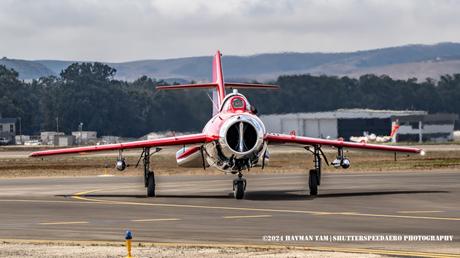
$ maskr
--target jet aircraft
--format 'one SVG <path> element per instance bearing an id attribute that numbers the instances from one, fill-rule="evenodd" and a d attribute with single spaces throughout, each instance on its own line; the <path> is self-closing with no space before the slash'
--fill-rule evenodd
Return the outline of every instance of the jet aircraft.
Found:
<path id="1" fill-rule="evenodd" d="M 144 181 L 148 197 L 154 197 L 156 188 L 154 172 L 150 167 L 150 157 L 164 146 L 184 146 L 175 154 L 178 165 L 185 167 L 199 166 L 204 168 L 211 167 L 236 175 L 233 181 L 233 192 L 236 199 L 244 199 L 247 182 L 243 176 L 243 172 L 249 172 L 252 167 L 259 166 L 264 167 L 269 156 L 268 149 L 269 145 L 288 144 L 295 145 L 313 154 L 313 168 L 309 170 L 309 178 L 308 182 L 310 195 L 317 195 L 321 179 L 322 163 L 329 165 L 327 158 L 322 149 L 324 147 L 331 147 L 337 149 L 337 156 L 330 164 L 337 168 L 350 168 L 350 161 L 344 154 L 344 148 L 409 153 L 419 153 L 423 155 L 424 151 L 418 148 L 349 142 L 340 139 L 336 140 L 306 137 L 288 134 L 269 133 L 254 108 L 243 94 L 238 93 L 237 89 L 279 89 L 274 85 L 224 82 L 222 69 L 221 54 L 218 50 L 214 57 L 212 65 L 212 82 L 208 83 L 166 86 L 160 86 L 155 89 L 160 90 L 201 89 L 210 89 L 214 91 L 214 115 L 205 126 L 201 133 L 195 134 L 114 144 L 78 147 L 40 151 L 31 153 L 30 157 L 42 157 L 56 155 L 94 152 L 101 151 L 119 151 L 115 167 L 122 172 L 127 166 L 122 150 L 133 149 L 143 149 L 139 161 L 143 161 Z M 233 92 L 227 94 L 226 89 L 233 89 Z"/>

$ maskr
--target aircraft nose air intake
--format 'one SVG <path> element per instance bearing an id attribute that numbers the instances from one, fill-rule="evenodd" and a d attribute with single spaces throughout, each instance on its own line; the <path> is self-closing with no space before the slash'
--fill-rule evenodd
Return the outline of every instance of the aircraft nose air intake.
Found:
<path id="1" fill-rule="evenodd" d="M 220 144 L 222 148 L 223 153 L 228 157 L 235 156 L 237 159 L 244 156 L 259 148 L 263 143 L 263 134 L 264 136 L 263 126 L 256 120 L 250 117 L 244 116 L 241 115 L 230 119 L 223 125 L 220 131 Z"/>
<path id="2" fill-rule="evenodd" d="M 237 152 L 242 153 L 246 152 L 250 150 L 256 145 L 258 133 L 255 128 L 251 123 L 247 122 L 240 121 L 233 124 L 229 127 L 225 136 L 228 145 L 232 150 Z"/>

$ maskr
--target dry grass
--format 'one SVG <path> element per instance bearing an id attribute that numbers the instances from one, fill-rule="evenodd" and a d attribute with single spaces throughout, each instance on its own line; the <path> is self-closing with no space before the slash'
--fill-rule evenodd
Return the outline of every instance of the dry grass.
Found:
<path id="1" fill-rule="evenodd" d="M 78 156 L 63 156 L 55 158 L 38 159 L 26 157 L 30 150 L 15 150 L 16 154 L 24 154 L 11 157 L 0 151 L 0 177 L 70 176 L 97 175 L 108 173 L 128 175 L 142 175 L 142 166 L 135 168 L 140 152 L 129 152 L 126 156 L 129 167 L 122 173 L 115 170 L 114 165 L 116 157 L 113 152 L 107 156 L 98 155 Z M 452 149 L 444 150 L 431 150 L 426 156 L 414 155 L 406 156 L 399 153 L 395 162 L 393 153 L 369 152 L 347 152 L 346 155 L 352 160 L 352 166 L 348 171 L 357 172 L 423 170 L 447 170 L 460 169 L 460 147 Z M 285 173 L 305 171 L 313 165 L 312 155 L 302 149 L 284 148 L 279 147 L 271 150 L 271 157 L 268 165 L 263 171 L 260 167 L 252 169 L 251 173 Z M 152 156 L 152 165 L 155 171 L 159 174 L 220 174 L 214 169 L 188 168 L 178 167 L 175 160 L 174 150 L 166 150 Z M 344 170 L 337 170 L 330 166 L 324 166 L 325 172 L 339 172 Z M 330 162 L 334 158 L 335 152 L 326 152 Z"/>

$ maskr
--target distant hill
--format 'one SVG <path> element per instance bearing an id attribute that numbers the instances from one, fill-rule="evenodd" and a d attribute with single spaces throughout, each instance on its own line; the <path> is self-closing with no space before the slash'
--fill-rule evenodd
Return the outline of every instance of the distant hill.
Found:
<path id="1" fill-rule="evenodd" d="M 428 77 L 437 79 L 442 74 L 460 73 L 460 43 L 440 43 L 433 45 L 410 45 L 370 50 L 340 53 L 284 53 L 262 54 L 247 56 L 224 56 L 223 63 L 226 78 L 239 81 L 250 80 L 265 81 L 275 79 L 280 75 L 299 74 L 320 74 L 356 77 L 368 73 L 373 73 L 378 75 L 386 74 L 394 78 L 405 79 L 415 77 L 422 80 Z M 210 74 L 212 57 L 211 56 L 168 59 L 160 60 L 146 60 L 118 63 L 106 63 L 117 69 L 117 78 L 132 81 L 143 75 L 159 79 L 178 80 L 187 80 L 206 81 L 210 79 Z M 12 68 L 19 72 L 22 79 L 31 79 L 49 75 L 56 75 L 74 61 L 44 60 L 29 61 L 3 58 L 0 63 Z"/>
<path id="2" fill-rule="evenodd" d="M 38 62 L 32 61 L 23 60 L 15 59 L 9 59 L 5 57 L 0 60 L 0 64 L 13 69 L 19 73 L 21 79 L 31 79 L 51 75 L 56 73 L 53 70 L 42 64 Z"/>

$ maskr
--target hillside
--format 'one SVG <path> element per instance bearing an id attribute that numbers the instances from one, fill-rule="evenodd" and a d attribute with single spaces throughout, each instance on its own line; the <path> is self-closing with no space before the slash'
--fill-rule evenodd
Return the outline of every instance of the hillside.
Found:
<path id="1" fill-rule="evenodd" d="M 21 79 L 31 79 L 56 74 L 53 70 L 48 68 L 47 66 L 40 63 L 39 62 L 23 60 L 15 59 L 10 59 L 3 57 L 0 61 L 0 65 L 3 65 L 9 68 L 13 69 L 19 73 Z"/>
<path id="2" fill-rule="evenodd" d="M 372 73 L 379 75 L 386 74 L 392 77 L 403 79 L 414 77 L 422 80 L 428 77 L 437 78 L 443 74 L 460 73 L 460 43 L 440 43 L 433 45 L 410 45 L 370 50 L 341 53 L 284 53 L 262 54 L 247 56 L 224 56 L 223 63 L 227 79 L 238 80 L 256 80 L 263 81 L 276 79 L 279 75 L 302 74 L 319 74 L 357 77 L 363 74 Z M 117 70 L 116 78 L 131 81 L 145 75 L 155 78 L 169 79 L 173 78 L 198 81 L 209 80 L 212 56 L 210 52 L 210 56 L 155 60 L 146 60 L 118 63 L 106 63 Z M 0 63 L 17 70 L 20 74 L 20 79 L 31 79 L 47 75 L 58 74 L 74 61 L 44 60 L 29 61 L 3 58 Z"/>

